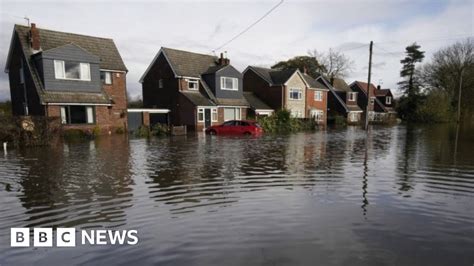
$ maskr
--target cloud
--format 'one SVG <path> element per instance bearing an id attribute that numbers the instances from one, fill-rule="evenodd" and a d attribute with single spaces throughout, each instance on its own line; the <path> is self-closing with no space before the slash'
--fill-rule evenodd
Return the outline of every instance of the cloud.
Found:
<path id="1" fill-rule="evenodd" d="M 374 80 L 383 80 L 384 86 L 394 88 L 399 80 L 400 60 L 403 56 L 404 47 L 417 40 L 428 57 L 437 49 L 454 41 L 447 37 L 473 35 L 473 1 L 370 1 L 294 1 L 288 0 L 254 27 L 218 52 L 227 51 L 232 64 L 241 70 L 250 65 L 270 66 L 276 62 L 298 55 L 306 55 L 309 50 L 327 51 L 330 47 L 341 50 L 355 62 L 354 71 L 346 80 L 350 82 L 356 79 L 365 80 L 367 76 L 368 42 L 374 40 Z M 73 2 L 69 3 L 32 1 L 28 2 L 0 0 L 0 56 L 4 62 L 9 46 L 12 28 L 15 23 L 24 24 L 23 18 L 25 14 L 40 27 L 63 31 L 113 38 L 128 68 L 127 85 L 129 91 L 133 96 L 141 94 L 139 79 L 161 46 L 212 54 L 213 50 L 232 38 L 274 6 L 278 1 L 213 2 L 181 1 L 127 1 Z M 3 72 L 0 76 L 0 100 L 8 97 L 8 78 Z"/>

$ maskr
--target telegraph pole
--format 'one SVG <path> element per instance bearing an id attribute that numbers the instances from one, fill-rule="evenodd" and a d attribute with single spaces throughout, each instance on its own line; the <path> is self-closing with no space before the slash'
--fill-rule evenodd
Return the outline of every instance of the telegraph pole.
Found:
<path id="1" fill-rule="evenodd" d="M 367 93 L 367 103 L 366 107 L 365 124 L 365 130 L 368 130 L 369 120 L 369 115 L 370 97 L 370 90 L 371 76 L 372 58 L 373 45 L 373 41 L 370 42 L 369 55 L 369 61 L 368 74 Z"/>
<path id="2" fill-rule="evenodd" d="M 461 98 L 462 89 L 463 77 L 463 68 L 461 68 L 460 75 L 459 86 L 458 99 L 457 116 L 457 124 L 461 123 L 460 122 L 461 116 Z"/>

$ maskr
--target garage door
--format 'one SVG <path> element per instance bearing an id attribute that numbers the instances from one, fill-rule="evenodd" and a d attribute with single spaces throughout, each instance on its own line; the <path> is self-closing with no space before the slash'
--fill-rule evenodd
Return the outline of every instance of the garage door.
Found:
<path id="1" fill-rule="evenodd" d="M 224 108 L 224 121 L 233 120 L 239 120 L 241 119 L 240 114 L 240 108 Z"/>

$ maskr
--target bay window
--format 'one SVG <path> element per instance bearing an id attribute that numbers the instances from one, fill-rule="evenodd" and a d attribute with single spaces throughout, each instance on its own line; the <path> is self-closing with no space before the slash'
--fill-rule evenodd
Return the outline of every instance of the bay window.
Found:
<path id="1" fill-rule="evenodd" d="M 60 110 L 61 122 L 63 124 L 94 124 L 95 122 L 95 112 L 94 107 L 90 106 L 62 106 Z"/>
<path id="2" fill-rule="evenodd" d="M 69 61 L 58 60 L 54 60 L 54 64 L 55 76 L 56 79 L 61 79 L 78 80 L 89 81 L 91 80 L 90 67 L 90 63 L 84 63 Z"/>

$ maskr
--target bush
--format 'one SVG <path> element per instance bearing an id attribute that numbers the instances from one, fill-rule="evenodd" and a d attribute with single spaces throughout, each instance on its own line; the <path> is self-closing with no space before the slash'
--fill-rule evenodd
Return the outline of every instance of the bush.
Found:
<path id="1" fill-rule="evenodd" d="M 97 137 L 101 134 L 101 130 L 99 126 L 97 124 L 92 130 L 91 134 L 93 137 Z"/>
<path id="2" fill-rule="evenodd" d="M 170 131 L 169 127 L 167 125 L 161 124 L 156 124 L 152 129 L 151 131 L 151 135 L 154 136 L 160 136 L 169 135 Z"/>
<path id="3" fill-rule="evenodd" d="M 125 133 L 125 129 L 122 127 L 118 127 L 117 129 L 116 127 L 115 133 L 118 134 L 124 134 Z"/>
<path id="4" fill-rule="evenodd" d="M 347 121 L 347 119 L 343 116 L 338 115 L 334 117 L 334 124 L 337 125 L 346 125 Z"/>
<path id="5" fill-rule="evenodd" d="M 138 129 L 134 131 L 134 135 L 137 137 L 148 137 L 146 138 L 150 137 L 150 128 L 147 126 L 141 125 Z"/>
<path id="6" fill-rule="evenodd" d="M 258 117 L 257 122 L 261 125 L 265 132 L 270 133 L 287 133 L 300 131 L 305 130 L 311 130 L 315 129 L 316 125 L 315 121 L 311 119 L 301 119 L 292 117 L 290 112 L 287 110 L 279 110 L 270 116 L 266 117 Z"/>
<path id="7" fill-rule="evenodd" d="M 74 140 L 85 139 L 89 137 L 89 134 L 88 134 L 82 130 L 78 129 L 67 129 L 63 131 L 63 135 L 64 139 L 69 140 Z"/>
<path id="8" fill-rule="evenodd" d="M 449 97 L 444 92 L 438 91 L 432 91 L 425 95 L 420 95 L 410 98 L 404 96 L 400 98 L 397 106 L 397 110 L 401 118 L 406 121 L 411 122 L 432 123 L 447 122 L 453 119 L 453 109 L 450 103 Z"/>

